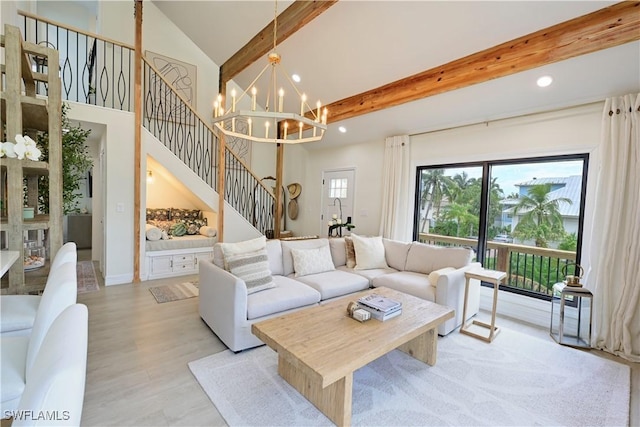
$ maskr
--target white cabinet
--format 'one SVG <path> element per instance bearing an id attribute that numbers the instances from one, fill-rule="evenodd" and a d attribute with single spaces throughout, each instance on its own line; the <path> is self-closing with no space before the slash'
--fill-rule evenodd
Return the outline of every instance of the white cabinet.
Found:
<path id="1" fill-rule="evenodd" d="M 153 279 L 194 274 L 198 274 L 198 264 L 202 259 L 211 260 L 213 257 L 213 249 L 210 247 L 174 250 L 156 251 L 146 252 L 148 274 L 147 279 Z"/>

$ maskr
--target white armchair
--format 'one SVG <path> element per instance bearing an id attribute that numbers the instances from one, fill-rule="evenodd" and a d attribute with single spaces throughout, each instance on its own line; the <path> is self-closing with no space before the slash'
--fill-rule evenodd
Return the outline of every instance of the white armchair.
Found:
<path id="1" fill-rule="evenodd" d="M 4 295 L 0 297 L 0 336 L 30 336 L 37 310 L 41 300 L 41 296 L 33 295 Z M 50 272 L 55 270 L 63 264 L 67 262 L 77 263 L 77 257 L 76 244 L 72 242 L 68 242 L 58 251 L 51 264 L 50 268 Z"/>
<path id="2" fill-rule="evenodd" d="M 8 410 L 15 410 L 24 390 L 26 382 L 31 373 L 33 365 L 46 335 L 53 322 L 64 309 L 76 303 L 77 291 L 76 262 L 68 262 L 50 272 L 44 292 L 36 314 L 32 332 L 30 336 L 0 336 L 0 411 L 3 415 Z"/>
<path id="3" fill-rule="evenodd" d="M 88 311 L 86 305 L 74 304 L 63 311 L 55 320 L 47 333 L 28 377 L 12 426 L 79 426 L 81 421 L 86 377 L 88 334 Z M 49 419 L 35 416 L 41 414 L 55 414 Z"/>

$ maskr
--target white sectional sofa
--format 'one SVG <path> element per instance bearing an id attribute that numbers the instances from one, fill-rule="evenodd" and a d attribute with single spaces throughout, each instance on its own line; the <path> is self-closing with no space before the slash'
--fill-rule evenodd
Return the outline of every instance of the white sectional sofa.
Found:
<path id="1" fill-rule="evenodd" d="M 440 325 L 438 331 L 439 335 L 446 335 L 461 324 L 465 282 L 464 271 L 480 266 L 472 261 L 472 250 L 464 248 L 451 248 L 434 246 L 416 242 L 408 243 L 379 238 L 384 248 L 383 263 L 379 268 L 359 268 L 356 249 L 356 267 L 347 266 L 349 259 L 345 238 L 298 240 L 266 240 L 266 253 L 274 287 L 250 293 L 244 280 L 225 270 L 225 260 L 220 242 L 215 245 L 213 262 L 201 261 L 199 268 L 199 311 L 202 318 L 218 337 L 233 351 L 239 351 L 264 344 L 251 333 L 251 324 L 288 312 L 322 303 L 327 300 L 368 289 L 382 286 L 392 288 L 431 301 L 454 308 L 456 313 L 455 317 Z M 304 275 L 306 268 L 300 260 L 300 255 L 313 250 L 324 250 L 327 245 L 331 260 L 325 271 Z M 470 294 L 467 312 L 469 318 L 478 312 L 480 288 L 478 280 L 472 280 L 470 287 Z"/>

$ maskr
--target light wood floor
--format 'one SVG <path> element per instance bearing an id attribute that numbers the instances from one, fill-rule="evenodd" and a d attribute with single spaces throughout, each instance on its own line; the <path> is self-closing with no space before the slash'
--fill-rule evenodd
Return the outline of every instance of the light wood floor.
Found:
<path id="1" fill-rule="evenodd" d="M 185 276 L 178 278 L 150 281 L 135 285 L 131 284 L 105 287 L 101 284 L 100 291 L 79 295 L 78 302 L 86 304 L 89 310 L 89 338 L 87 379 L 82 424 L 86 426 L 222 426 L 227 425 L 187 368 L 187 363 L 223 350 L 226 348 L 199 317 L 196 298 L 162 304 L 158 304 L 148 290 L 150 286 L 194 280 L 198 276 Z M 640 426 L 640 364 L 632 364 L 631 426 Z M 497 322 L 501 326 L 550 340 L 547 330 L 523 324 L 509 319 L 499 318 Z M 620 359 L 599 351 L 592 352 L 625 363 Z M 479 313 L 480 317 L 487 318 L 486 313 Z"/>

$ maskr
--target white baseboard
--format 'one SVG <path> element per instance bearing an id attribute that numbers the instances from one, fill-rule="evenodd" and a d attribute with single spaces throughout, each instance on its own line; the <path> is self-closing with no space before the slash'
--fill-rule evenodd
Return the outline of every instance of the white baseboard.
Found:
<path id="1" fill-rule="evenodd" d="M 124 274 L 120 275 L 114 275 L 105 277 L 105 286 L 115 285 L 122 284 L 127 284 L 132 282 L 133 280 L 133 274 Z"/>
<path id="2" fill-rule="evenodd" d="M 500 290 L 498 295 L 497 310 L 498 314 L 528 323 L 542 327 L 549 328 L 551 319 L 551 302 L 538 299 Z M 480 308 L 490 312 L 493 304 L 493 288 L 481 286 Z"/>

